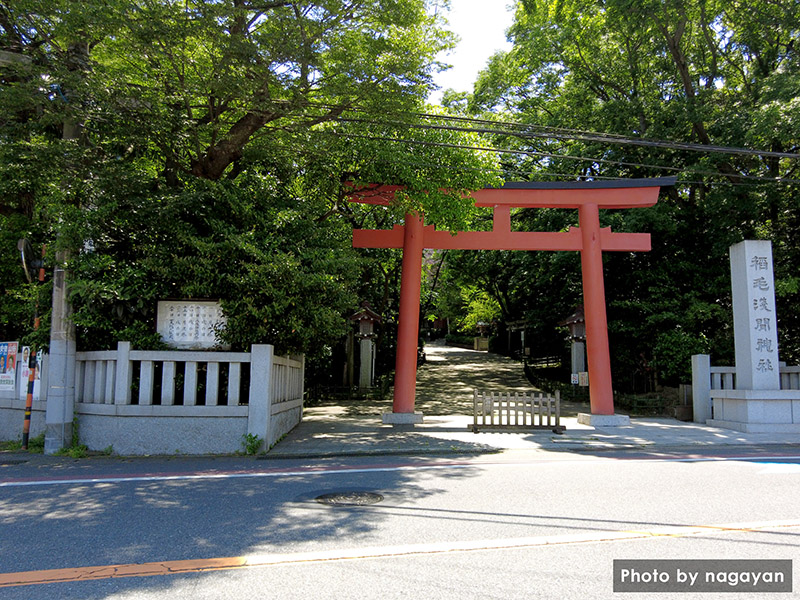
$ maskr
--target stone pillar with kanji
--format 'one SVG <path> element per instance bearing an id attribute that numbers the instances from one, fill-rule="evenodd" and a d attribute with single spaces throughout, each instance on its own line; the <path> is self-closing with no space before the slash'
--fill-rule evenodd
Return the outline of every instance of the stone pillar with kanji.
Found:
<path id="1" fill-rule="evenodd" d="M 744 432 L 800 433 L 800 391 L 781 389 L 778 343 L 778 321 L 775 297 L 774 266 L 771 241 L 765 240 L 746 240 L 731 247 L 730 255 L 736 370 L 736 389 L 712 390 L 710 395 L 713 402 L 713 419 L 706 420 L 708 424 Z"/>
<path id="2" fill-rule="evenodd" d="M 738 389 L 775 390 L 780 389 L 777 324 L 774 285 L 774 274 L 771 242 L 764 240 L 747 240 L 731 247 L 730 254 L 737 384 Z"/>

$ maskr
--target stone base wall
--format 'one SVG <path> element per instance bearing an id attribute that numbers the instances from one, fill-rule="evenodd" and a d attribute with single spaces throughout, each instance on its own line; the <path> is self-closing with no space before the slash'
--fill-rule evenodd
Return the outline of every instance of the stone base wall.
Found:
<path id="1" fill-rule="evenodd" d="M 302 419 L 303 408 L 301 404 L 293 408 L 272 414 L 270 421 L 269 430 L 266 440 L 266 448 L 268 449 L 275 445 L 280 439 L 298 425 Z"/>
<path id="2" fill-rule="evenodd" d="M 21 440 L 24 422 L 25 406 L 26 400 L 16 400 L 0 398 L 0 440 L 6 441 L 15 440 Z M 31 438 L 39 435 L 45 431 L 45 419 L 46 403 L 37 401 L 33 402 L 31 414 L 31 425 L 29 435 Z"/>
<path id="3" fill-rule="evenodd" d="M 116 413 L 100 414 L 96 411 L 82 412 L 79 405 L 78 412 L 79 441 L 93 451 L 102 451 L 110 448 L 114 453 L 123 455 L 228 454 L 244 450 L 243 438 L 247 431 L 247 408 L 231 415 L 188 414 L 177 416 L 168 416 L 167 411 L 151 411 L 165 414 L 144 414 L 148 411 L 132 411 L 128 409 L 171 409 L 188 407 L 119 407 L 125 410 Z"/>

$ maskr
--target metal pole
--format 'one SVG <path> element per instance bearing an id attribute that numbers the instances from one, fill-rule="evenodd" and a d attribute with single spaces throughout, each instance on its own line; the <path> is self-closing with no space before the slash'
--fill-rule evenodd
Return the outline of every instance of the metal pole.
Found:
<path id="1" fill-rule="evenodd" d="M 24 417 L 22 443 L 22 449 L 27 450 L 28 448 L 33 396 L 35 381 L 35 371 L 37 363 L 37 349 L 33 346 L 29 358 L 29 370 L 28 385 Z M 42 245 L 42 260 L 38 275 L 38 282 L 42 283 L 45 277 L 44 262 L 46 251 L 46 245 Z M 34 331 L 39 330 L 40 322 L 38 300 L 38 295 L 37 295 L 34 314 Z"/>

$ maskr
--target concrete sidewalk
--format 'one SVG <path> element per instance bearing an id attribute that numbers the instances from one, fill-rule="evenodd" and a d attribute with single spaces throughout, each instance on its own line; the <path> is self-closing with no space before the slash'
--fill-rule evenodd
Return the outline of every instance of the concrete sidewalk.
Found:
<path id="1" fill-rule="evenodd" d="M 267 453 L 266 458 L 324 457 L 345 455 L 438 454 L 470 454 L 491 453 L 517 449 L 560 451 L 600 451 L 614 449 L 649 449 L 687 447 L 706 450 L 718 446 L 797 445 L 800 452 L 800 434 L 748 434 L 665 418 L 633 418 L 629 426 L 598 428 L 577 424 L 577 411 L 588 411 L 588 407 L 564 402 L 561 424 L 567 428 L 561 435 L 545 430 L 516 433 L 473 433 L 467 429 L 472 422 L 472 393 L 475 388 L 487 391 L 529 391 L 533 389 L 524 376 L 520 363 L 494 354 L 434 345 L 426 347 L 428 361 L 418 374 L 416 408 L 424 413 L 424 422 L 406 430 L 381 424 L 381 412 L 391 411 L 391 398 L 378 402 L 356 401 L 311 406 L 306 409 L 303 422 Z"/>
<path id="2" fill-rule="evenodd" d="M 693 447 L 698 450 L 726 446 L 796 445 L 800 453 L 800 437 L 796 434 L 763 434 L 743 433 L 665 418 L 634 418 L 628 427 L 596 428 L 578 424 L 575 417 L 562 418 L 566 431 L 560 435 L 548 430 L 514 433 L 471 432 L 467 428 L 473 418 L 465 415 L 445 416 L 426 416 L 423 423 L 410 429 L 401 429 L 381 423 L 380 417 L 344 417 L 338 407 L 316 407 L 308 410 L 302 423 L 268 453 L 265 458 L 306 458 L 354 455 L 433 454 L 475 454 L 500 452 L 510 450 L 584 451 L 620 449 L 660 449 Z"/>

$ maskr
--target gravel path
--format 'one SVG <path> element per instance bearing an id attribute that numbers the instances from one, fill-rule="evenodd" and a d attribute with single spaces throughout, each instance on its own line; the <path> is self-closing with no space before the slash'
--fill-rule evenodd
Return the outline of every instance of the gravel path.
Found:
<path id="1" fill-rule="evenodd" d="M 448 415 L 473 415 L 473 391 L 477 389 L 486 392 L 530 392 L 538 390 L 525 377 L 522 363 L 500 355 L 431 343 L 425 347 L 427 361 L 418 371 L 415 410 L 422 411 L 425 416 Z M 383 413 L 392 411 L 392 390 L 383 400 L 339 400 L 313 404 L 312 407 L 324 408 L 326 413 L 334 413 L 343 418 L 354 417 L 379 416 Z M 566 416 L 579 411 L 586 412 L 589 407 L 562 401 L 562 415 Z"/>
<path id="2" fill-rule="evenodd" d="M 416 410 L 420 410 L 426 415 L 473 414 L 473 390 L 479 390 L 489 392 L 530 392 L 536 390 L 524 375 L 522 363 L 496 354 L 434 344 L 426 346 L 427 363 L 418 371 L 417 381 Z"/>

